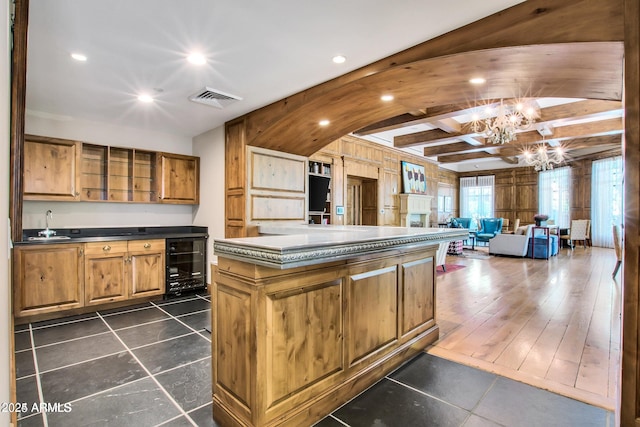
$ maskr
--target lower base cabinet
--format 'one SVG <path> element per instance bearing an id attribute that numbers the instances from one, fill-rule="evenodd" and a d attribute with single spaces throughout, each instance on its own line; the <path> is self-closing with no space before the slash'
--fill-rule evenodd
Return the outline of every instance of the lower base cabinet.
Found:
<path id="1" fill-rule="evenodd" d="M 14 248 L 14 314 L 18 317 L 79 308 L 84 305 L 83 244 L 54 244 L 56 245 L 37 246 L 26 248 Z"/>
<path id="2" fill-rule="evenodd" d="M 265 427 L 310 425 L 321 419 L 437 340 L 440 332 L 435 320 L 435 260 L 437 244 L 414 247 L 408 245 L 347 260 L 287 269 L 275 269 L 219 255 L 212 295 L 212 345 L 213 415 L 218 425 L 240 427 Z"/>
<path id="3" fill-rule="evenodd" d="M 19 246 L 14 249 L 14 313 L 16 317 L 24 317 L 119 302 L 164 294 L 165 280 L 165 239 L 152 239 L 148 240 L 72 243 L 32 246 Z"/>

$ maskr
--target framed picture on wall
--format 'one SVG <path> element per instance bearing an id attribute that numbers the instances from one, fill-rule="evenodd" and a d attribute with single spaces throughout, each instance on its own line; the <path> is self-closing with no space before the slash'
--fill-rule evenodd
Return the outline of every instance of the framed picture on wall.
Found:
<path id="1" fill-rule="evenodd" d="M 401 161 L 401 166 L 403 189 L 403 193 L 412 194 L 425 194 L 427 191 L 426 179 L 424 166 L 419 165 L 404 161 Z"/>

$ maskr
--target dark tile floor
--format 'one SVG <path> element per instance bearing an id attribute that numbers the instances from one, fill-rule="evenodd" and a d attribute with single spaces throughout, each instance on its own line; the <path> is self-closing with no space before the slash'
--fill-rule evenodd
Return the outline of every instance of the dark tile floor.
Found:
<path id="1" fill-rule="evenodd" d="M 213 426 L 211 399 L 211 334 L 204 329 L 210 327 L 210 300 L 208 295 L 192 295 L 177 299 L 171 299 L 114 310 L 18 326 L 15 335 L 16 349 L 17 401 L 27 403 L 28 412 L 19 415 L 18 426 Z M 45 401 L 50 407 L 41 412 L 32 406 Z"/>
<path id="2" fill-rule="evenodd" d="M 210 334 L 204 329 L 210 325 L 210 303 L 208 295 L 192 295 L 186 297 L 52 321 L 17 326 L 16 331 L 17 401 L 27 403 L 28 413 L 20 414 L 18 427 L 38 426 L 216 426 L 212 419 Z M 337 426 L 470 426 L 614 426 L 614 415 L 610 412 L 488 373 L 426 354 L 421 354 L 318 423 L 316 427 Z M 34 403 L 46 402 L 50 406 L 43 411 L 30 412 Z"/>

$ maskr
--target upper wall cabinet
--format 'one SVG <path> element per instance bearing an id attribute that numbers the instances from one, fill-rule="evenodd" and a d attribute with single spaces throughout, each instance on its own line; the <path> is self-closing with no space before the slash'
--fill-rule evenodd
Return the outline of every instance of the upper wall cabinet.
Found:
<path id="1" fill-rule="evenodd" d="M 160 201 L 164 203 L 195 204 L 199 204 L 199 158 L 174 154 L 163 153 L 159 154 L 160 186 Z"/>
<path id="2" fill-rule="evenodd" d="M 199 200 L 199 158 L 195 157 L 126 148 L 103 146 L 59 139 L 34 136 L 25 136 L 24 200 L 107 201 L 112 202 L 198 204 Z"/>
<path id="3" fill-rule="evenodd" d="M 79 161 L 81 149 L 81 143 L 76 141 L 26 135 L 24 146 L 24 200 L 61 200 L 74 201 L 80 199 L 79 184 L 79 176 L 77 168 Z"/>
<path id="4" fill-rule="evenodd" d="M 81 200 L 90 201 L 137 202 L 157 202 L 156 177 L 156 153 L 132 149 L 83 144 L 82 149 L 80 172 Z"/>

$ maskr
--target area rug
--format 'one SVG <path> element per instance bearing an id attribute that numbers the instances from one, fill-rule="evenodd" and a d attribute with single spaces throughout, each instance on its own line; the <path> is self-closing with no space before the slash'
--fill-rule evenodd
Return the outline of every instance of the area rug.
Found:
<path id="1" fill-rule="evenodd" d="M 465 265 L 451 264 L 445 264 L 446 271 L 443 271 L 442 266 L 437 266 L 436 270 L 437 274 L 437 275 L 441 275 L 455 271 L 459 270 L 466 267 Z"/>

